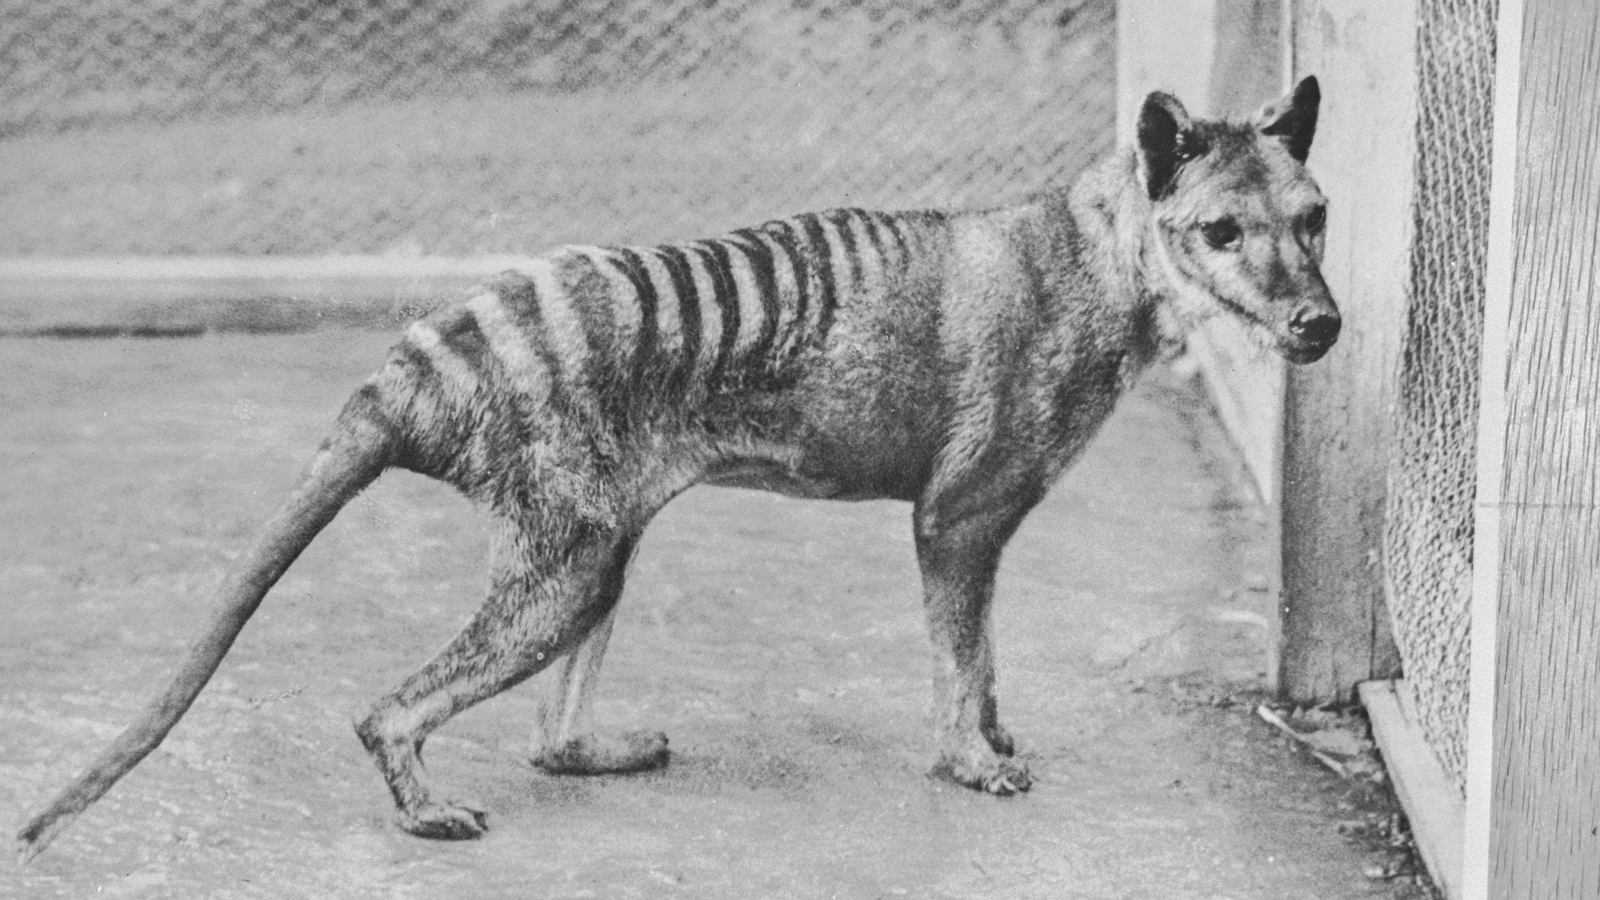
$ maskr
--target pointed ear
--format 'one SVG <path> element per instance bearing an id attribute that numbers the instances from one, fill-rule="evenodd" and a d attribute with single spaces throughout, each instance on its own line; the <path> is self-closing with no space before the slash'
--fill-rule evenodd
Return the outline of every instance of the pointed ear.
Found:
<path id="1" fill-rule="evenodd" d="M 1183 105 L 1170 94 L 1157 91 L 1148 95 L 1141 109 L 1137 127 L 1137 152 L 1140 172 L 1151 200 L 1160 199 L 1172 190 L 1180 164 L 1204 153 L 1203 143 Z"/>
<path id="2" fill-rule="evenodd" d="M 1257 115 L 1254 122 L 1262 134 L 1278 137 L 1292 157 L 1302 163 L 1306 161 L 1316 128 L 1320 98 L 1319 84 L 1314 76 L 1308 76 L 1297 84 L 1290 95 L 1267 105 Z"/>

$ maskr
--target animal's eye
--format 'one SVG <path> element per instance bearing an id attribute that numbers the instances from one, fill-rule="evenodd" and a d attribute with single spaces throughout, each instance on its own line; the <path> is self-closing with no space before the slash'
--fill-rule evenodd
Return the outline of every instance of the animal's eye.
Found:
<path id="1" fill-rule="evenodd" d="M 1318 206 L 1309 211 L 1304 218 L 1304 226 L 1308 233 L 1314 235 L 1318 234 L 1324 229 L 1326 222 L 1326 209 L 1322 206 Z"/>
<path id="2" fill-rule="evenodd" d="M 1199 227 L 1204 238 L 1213 248 L 1222 249 L 1234 244 L 1241 238 L 1241 231 L 1237 223 L 1232 218 L 1223 218 L 1216 220 L 1202 223 Z"/>

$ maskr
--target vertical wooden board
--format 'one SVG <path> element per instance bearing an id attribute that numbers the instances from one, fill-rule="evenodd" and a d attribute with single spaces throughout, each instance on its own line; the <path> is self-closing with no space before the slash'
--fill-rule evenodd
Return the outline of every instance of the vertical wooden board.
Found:
<path id="1" fill-rule="evenodd" d="M 1258 346 L 1237 322 L 1225 316 L 1203 323 L 1189 338 L 1189 351 L 1198 362 L 1222 422 L 1242 456 L 1262 500 L 1275 509 L 1281 461 L 1282 404 L 1285 362 L 1278 356 Z M 1216 0 L 1213 66 L 1210 76 L 1206 114 L 1246 121 L 1262 106 L 1288 92 L 1283 69 L 1281 0 Z"/>
<path id="2" fill-rule="evenodd" d="M 1261 347 L 1230 318 L 1216 318 L 1204 323 L 1188 337 L 1188 352 L 1196 361 L 1221 422 L 1239 452 L 1274 529 L 1271 539 L 1276 546 L 1282 449 L 1285 361 Z M 1283 48 L 1287 38 L 1282 28 L 1284 0 L 1216 0 L 1213 63 L 1209 81 L 1207 115 L 1246 120 L 1265 104 L 1288 91 Z M 1271 621 L 1265 668 L 1271 680 L 1270 689 L 1276 690 L 1280 622 Z M 1274 561 L 1267 575 L 1269 589 L 1275 598 L 1281 594 L 1281 575 Z"/>
<path id="3" fill-rule="evenodd" d="M 1528 0 L 1524 12 L 1515 217 L 1516 253 L 1508 331 L 1504 481 L 1502 500 L 1498 645 L 1490 847 L 1491 897 L 1560 899 L 1600 897 L 1600 509 L 1600 249 L 1600 119 L 1595 116 L 1595 97 L 1600 94 L 1600 7 L 1588 1 Z"/>
<path id="4" fill-rule="evenodd" d="M 1411 213 L 1415 107 L 1415 3 L 1372 4 L 1353 0 L 1305 0 L 1296 4 L 1294 47 L 1296 77 L 1315 73 L 1322 85 L 1323 105 L 1309 166 L 1330 200 L 1325 277 L 1345 317 L 1345 330 L 1336 348 L 1318 364 L 1288 369 L 1282 493 L 1282 601 L 1278 675 L 1280 696 L 1299 701 L 1351 700 L 1358 681 L 1396 676 L 1399 666 L 1383 595 L 1381 564 L 1386 462 L 1392 436 L 1391 412 L 1404 314 Z"/>
<path id="5" fill-rule="evenodd" d="M 1216 0 L 1213 64 L 1209 79 L 1209 110 L 1212 115 L 1246 118 L 1267 102 L 1284 93 L 1283 55 L 1281 49 L 1282 0 Z"/>
<path id="6" fill-rule="evenodd" d="M 1179 4 L 1163 0 L 1119 0 L 1117 7 L 1117 83 L 1116 94 L 1117 146 L 1132 146 L 1140 105 L 1150 90 L 1171 91 L 1193 111 L 1203 109 L 1213 60 L 1214 0 L 1188 0 Z"/>
<path id="7" fill-rule="evenodd" d="M 1490 872 L 1495 745 L 1494 736 L 1499 679 L 1497 670 L 1504 478 L 1508 330 L 1515 268 L 1519 109 L 1521 90 L 1524 0 L 1498 0 L 1496 16 L 1490 186 L 1490 213 L 1486 252 L 1479 383 L 1478 434 L 1475 450 L 1477 461 L 1473 530 L 1468 713 L 1465 806 L 1463 826 L 1464 900 L 1490 900 Z"/>

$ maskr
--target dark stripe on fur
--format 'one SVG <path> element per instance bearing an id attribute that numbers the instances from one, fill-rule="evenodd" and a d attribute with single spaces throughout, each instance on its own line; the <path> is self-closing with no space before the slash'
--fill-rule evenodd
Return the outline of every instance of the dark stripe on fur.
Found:
<path id="1" fill-rule="evenodd" d="M 483 383 L 490 385 L 500 383 L 504 373 L 471 311 L 464 308 L 454 310 L 450 317 L 435 322 L 435 329 L 444 345 L 461 358 Z"/>
<path id="2" fill-rule="evenodd" d="M 597 270 L 593 261 L 586 256 L 577 255 L 554 267 L 558 280 L 581 325 L 588 348 L 587 369 L 588 382 L 594 389 L 609 396 L 616 381 L 616 374 L 625 363 L 619 356 L 616 347 L 616 298 L 610 297 L 610 285 Z M 564 270 L 567 265 L 577 265 L 576 277 L 568 279 Z"/>
<path id="3" fill-rule="evenodd" d="M 388 393 L 378 391 L 380 402 L 405 402 L 406 408 L 390 410 L 388 418 L 406 423 L 408 427 L 396 430 L 398 442 L 394 449 L 394 465 L 432 477 L 443 477 L 451 461 L 442 446 L 447 443 L 445 432 L 453 417 L 442 388 L 442 378 L 426 352 L 409 341 L 402 341 L 393 348 L 391 360 L 403 375 L 399 389 Z M 429 409 L 436 411 L 433 417 L 424 413 Z M 422 403 L 423 397 L 432 402 Z"/>
<path id="4" fill-rule="evenodd" d="M 448 317 L 435 321 L 434 326 L 445 349 L 454 354 L 472 371 L 477 381 L 477 389 L 464 401 L 476 414 L 473 418 L 479 426 L 463 432 L 464 442 L 475 444 L 491 455 L 504 446 L 503 435 L 491 435 L 490 422 L 503 422 L 511 410 L 506 408 L 514 392 L 506 390 L 509 380 L 499 360 L 490 347 L 473 313 L 466 308 L 457 308 Z M 462 465 L 464 461 L 484 457 L 479 453 L 471 452 L 472 448 L 462 445 L 457 447 L 455 473 L 458 478 L 475 481 L 480 473 L 464 471 Z"/>
<path id="5" fill-rule="evenodd" d="M 776 278 L 775 261 L 771 247 L 753 230 L 745 229 L 734 233 L 739 242 L 735 244 L 745 256 L 751 267 L 762 306 L 763 318 L 757 341 L 750 351 L 750 358 L 759 371 L 770 371 L 773 367 L 773 361 L 769 359 L 776 338 L 781 310 Z"/>
<path id="6" fill-rule="evenodd" d="M 532 278 L 516 273 L 506 273 L 491 284 L 490 289 L 500 298 L 503 307 L 527 344 L 541 360 L 550 376 L 549 401 L 554 409 L 563 413 L 571 408 L 570 386 L 567 381 L 567 364 L 551 346 L 536 286 Z"/>
<path id="7" fill-rule="evenodd" d="M 872 252 L 879 268 L 887 276 L 888 272 L 887 259 L 879 229 L 876 214 L 864 211 L 857 211 L 859 215 L 872 248 Z"/>
<path id="8" fill-rule="evenodd" d="M 818 322 L 815 332 L 816 339 L 820 341 L 830 332 L 837 302 L 837 297 L 832 268 L 832 254 L 820 217 L 816 214 L 804 214 L 797 219 L 804 233 L 812 257 L 810 266 L 817 279 L 820 297 L 819 302 Z"/>
<path id="9" fill-rule="evenodd" d="M 638 335 L 634 352 L 634 363 L 629 381 L 630 392 L 637 395 L 647 383 L 648 374 L 657 351 L 658 333 L 657 313 L 658 297 L 648 271 L 640 257 L 635 251 L 623 248 L 610 251 L 608 259 L 632 285 L 639 299 L 639 320 Z"/>
<path id="10" fill-rule="evenodd" d="M 908 239 L 902 231 L 902 224 L 898 216 L 889 214 L 882 214 L 880 217 L 884 228 L 888 233 L 896 248 L 896 260 L 897 274 L 904 275 L 908 267 L 910 257 Z"/>
<path id="11" fill-rule="evenodd" d="M 674 395 L 686 391 L 692 380 L 702 340 L 701 331 L 700 301 L 688 259 L 683 249 L 670 245 L 656 248 L 657 253 L 667 267 L 674 292 L 678 298 L 683 347 L 683 358 L 671 381 Z"/>
<path id="12" fill-rule="evenodd" d="M 712 279 L 714 299 L 721 313 L 721 333 L 717 356 L 708 378 L 708 386 L 713 389 L 720 385 L 728 364 L 736 348 L 740 326 L 740 307 L 737 287 L 733 277 L 727 241 L 716 240 L 707 242 L 697 247 Z"/>
<path id="13" fill-rule="evenodd" d="M 381 390 L 374 384 L 369 382 L 362 385 L 348 401 L 346 407 L 350 415 L 362 417 L 382 424 L 392 431 L 393 421 L 389 411 L 383 407 Z"/>
<path id="14" fill-rule="evenodd" d="M 473 399 L 475 427 L 466 432 L 465 440 L 478 444 L 480 452 L 457 452 L 455 470 L 459 485 L 470 489 L 483 479 L 506 467 L 491 464 L 488 472 L 466 471 L 463 464 L 474 459 L 491 460 L 515 458 L 531 439 L 532 423 L 542 411 L 528 407 L 532 399 L 510 388 L 511 378 L 500 358 L 494 353 L 476 318 L 469 310 L 461 309 L 449 320 L 439 324 L 437 329 L 444 344 L 466 362 L 477 375 L 482 389 Z"/>
<path id="15" fill-rule="evenodd" d="M 791 327 L 797 335 L 790 348 L 791 356 L 802 345 L 810 299 L 809 275 L 805 265 L 805 259 L 792 223 L 785 221 L 773 221 L 761 228 L 773 241 L 786 258 L 796 285 L 796 305 Z"/>
<path id="16" fill-rule="evenodd" d="M 845 261 L 849 270 L 849 284 L 852 293 L 859 292 L 862 284 L 862 261 L 851 221 L 858 210 L 849 209 L 831 210 L 826 214 L 828 221 L 834 225 L 838 232 L 843 246 Z"/>

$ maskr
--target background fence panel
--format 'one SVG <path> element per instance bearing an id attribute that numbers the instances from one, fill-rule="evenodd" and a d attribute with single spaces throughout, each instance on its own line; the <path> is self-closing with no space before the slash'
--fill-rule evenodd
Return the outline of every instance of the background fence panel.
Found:
<path id="1" fill-rule="evenodd" d="M 1423 0 L 1418 4 L 1417 91 L 1414 221 L 1410 252 L 1410 284 L 1394 414 L 1396 434 L 1389 465 L 1382 572 L 1407 686 L 1413 693 L 1415 716 L 1441 764 L 1458 789 L 1464 788 L 1476 440 L 1492 124 L 1496 3 L 1491 0 Z"/>
<path id="2" fill-rule="evenodd" d="M 342 0 L 5 0 L 0 3 L 0 254 L 123 253 L 521 253 L 562 242 L 653 241 L 705 234 L 816 206 L 992 205 L 1067 179 L 1111 144 L 1114 10 L 1110 0 L 1003 0 L 909 4 L 888 0 L 753 2 Z"/>

